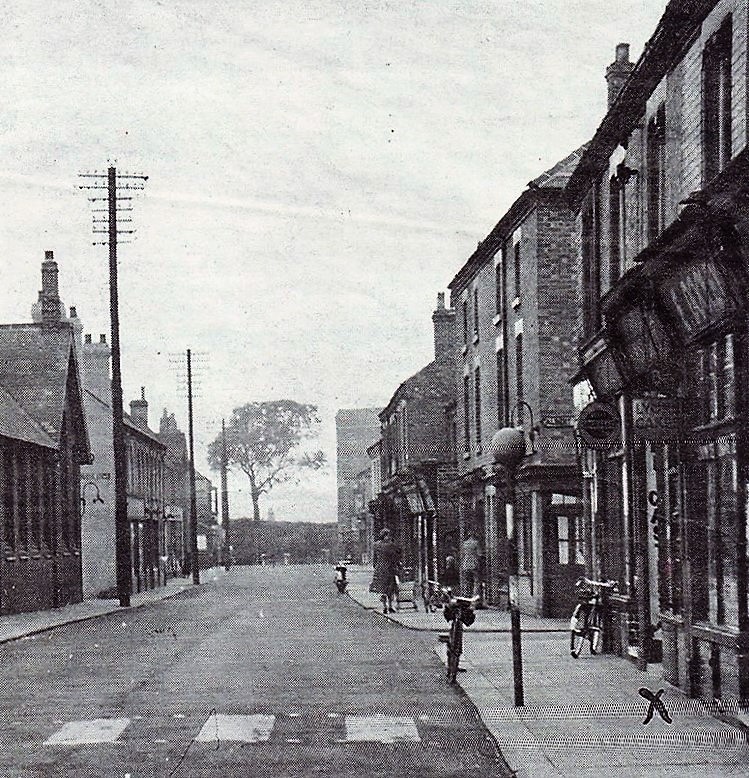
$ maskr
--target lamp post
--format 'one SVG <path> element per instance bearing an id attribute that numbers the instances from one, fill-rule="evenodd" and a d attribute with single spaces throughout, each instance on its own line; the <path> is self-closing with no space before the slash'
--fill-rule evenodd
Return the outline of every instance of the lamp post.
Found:
<path id="1" fill-rule="evenodd" d="M 506 527 L 508 546 L 508 589 L 512 644 L 514 691 L 514 705 L 521 708 L 524 704 L 524 696 L 522 672 L 521 634 L 518 583 L 519 567 L 516 524 L 514 518 L 515 496 L 515 479 L 516 469 L 526 455 L 525 434 L 523 428 L 506 427 L 497 431 L 492 438 L 491 447 L 495 462 L 505 468 L 507 479 L 506 516 Z"/>

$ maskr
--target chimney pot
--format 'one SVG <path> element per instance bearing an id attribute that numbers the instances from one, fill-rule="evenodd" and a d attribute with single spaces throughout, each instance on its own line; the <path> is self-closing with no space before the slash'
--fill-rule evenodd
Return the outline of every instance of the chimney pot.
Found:
<path id="1" fill-rule="evenodd" d="M 45 250 L 45 259 L 46 261 L 50 261 L 54 259 L 54 252 L 51 250 Z"/>
<path id="2" fill-rule="evenodd" d="M 69 318 L 74 319 L 72 318 L 77 318 L 77 314 L 76 307 L 74 306 L 70 306 L 70 309 Z"/>
<path id="3" fill-rule="evenodd" d="M 616 48 L 616 61 L 620 63 L 629 63 L 629 53 L 630 47 L 628 43 L 619 43 Z"/>
<path id="4" fill-rule="evenodd" d="M 100 334 L 100 340 L 99 342 L 103 344 L 106 344 L 106 335 L 104 334 Z"/>
<path id="5" fill-rule="evenodd" d="M 445 308 L 445 293 L 440 291 L 437 295 L 437 310 L 441 310 Z"/>
<path id="6" fill-rule="evenodd" d="M 87 344 L 91 344 L 92 340 L 92 338 L 91 334 L 86 334 L 85 337 L 85 343 Z"/>

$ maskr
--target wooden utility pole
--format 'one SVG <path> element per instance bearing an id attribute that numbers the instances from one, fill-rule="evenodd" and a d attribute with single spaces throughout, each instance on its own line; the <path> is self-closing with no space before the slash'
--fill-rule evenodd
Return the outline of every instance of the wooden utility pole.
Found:
<path id="1" fill-rule="evenodd" d="M 197 511 L 195 470 L 193 424 L 193 406 L 191 350 L 187 349 L 186 353 L 187 363 L 188 414 L 189 435 L 190 481 L 190 532 L 191 566 L 193 581 L 197 586 L 200 582 L 197 536 Z"/>
<path id="2" fill-rule="evenodd" d="M 222 419 L 222 446 L 221 469 L 221 501 L 222 521 L 224 536 L 223 550 L 225 570 L 229 570 L 231 563 L 231 553 L 229 519 L 228 488 L 227 468 L 228 469 L 227 455 L 226 436 L 225 419 Z"/>
<path id="3" fill-rule="evenodd" d="M 115 538 L 117 591 L 120 607 L 130 607 L 132 561 L 131 554 L 131 535 L 127 509 L 126 480 L 126 458 L 123 413 L 123 398 L 120 355 L 117 248 L 119 234 L 134 234 L 132 229 L 118 230 L 118 211 L 131 211 L 133 207 L 118 208 L 118 201 L 132 201 L 132 196 L 118 196 L 118 189 L 138 191 L 143 189 L 148 176 L 125 174 L 117 174 L 116 167 L 110 166 L 106 173 L 84 173 L 81 177 L 95 179 L 93 184 L 80 185 L 80 189 L 107 190 L 106 196 L 95 196 L 88 199 L 93 203 L 106 202 L 106 208 L 93 208 L 94 214 L 107 213 L 105 218 L 94 216 L 94 234 L 107 234 L 107 241 L 95 241 L 94 245 L 109 245 L 109 274 L 112 376 L 111 384 L 115 501 Z M 129 179 L 124 185 L 119 183 L 121 179 Z M 123 222 L 131 222 L 127 217 Z"/>

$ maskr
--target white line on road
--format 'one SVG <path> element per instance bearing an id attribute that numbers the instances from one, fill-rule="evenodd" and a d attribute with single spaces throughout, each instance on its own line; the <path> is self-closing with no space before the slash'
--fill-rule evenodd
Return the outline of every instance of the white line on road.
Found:
<path id="1" fill-rule="evenodd" d="M 211 714 L 206 721 L 195 739 L 198 742 L 230 741 L 251 743 L 266 742 L 269 738 L 275 722 L 275 716 L 262 714 L 244 715 Z"/>
<path id="2" fill-rule="evenodd" d="M 130 719 L 126 718 L 119 719 L 101 719 L 74 721 L 68 722 L 57 732 L 52 735 L 45 741 L 43 745 L 74 745 L 90 743 L 110 743 L 115 742 L 130 723 Z"/>
<path id="3" fill-rule="evenodd" d="M 414 719 L 410 717 L 387 716 L 380 714 L 368 715 L 349 715 L 345 717 L 346 742 L 375 742 L 390 743 L 406 741 L 415 742 L 421 741 Z"/>

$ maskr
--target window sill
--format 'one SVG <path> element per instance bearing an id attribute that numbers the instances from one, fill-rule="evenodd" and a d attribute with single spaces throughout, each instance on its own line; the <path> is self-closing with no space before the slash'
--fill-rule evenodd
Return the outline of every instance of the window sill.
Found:
<path id="1" fill-rule="evenodd" d="M 467 451 L 463 453 L 463 459 L 466 460 L 470 459 L 471 455 L 472 454 L 468 451 Z"/>
<path id="2" fill-rule="evenodd" d="M 467 344 L 464 343 L 461 349 L 461 354 L 464 355 L 467 353 L 468 348 Z"/>
<path id="3" fill-rule="evenodd" d="M 517 309 L 521 304 L 521 300 L 520 296 L 516 296 L 512 301 L 511 305 L 513 309 Z"/>
<path id="4" fill-rule="evenodd" d="M 498 313 L 493 317 L 492 322 L 494 326 L 498 326 L 502 323 L 502 318 L 500 314 Z"/>
<path id="5" fill-rule="evenodd" d="M 479 335 L 478 333 L 474 333 L 473 337 L 472 342 L 474 345 L 478 343 L 479 343 Z"/>
<path id="6" fill-rule="evenodd" d="M 481 445 L 477 445 L 475 452 L 476 457 L 477 456 L 480 456 L 483 452 Z"/>

